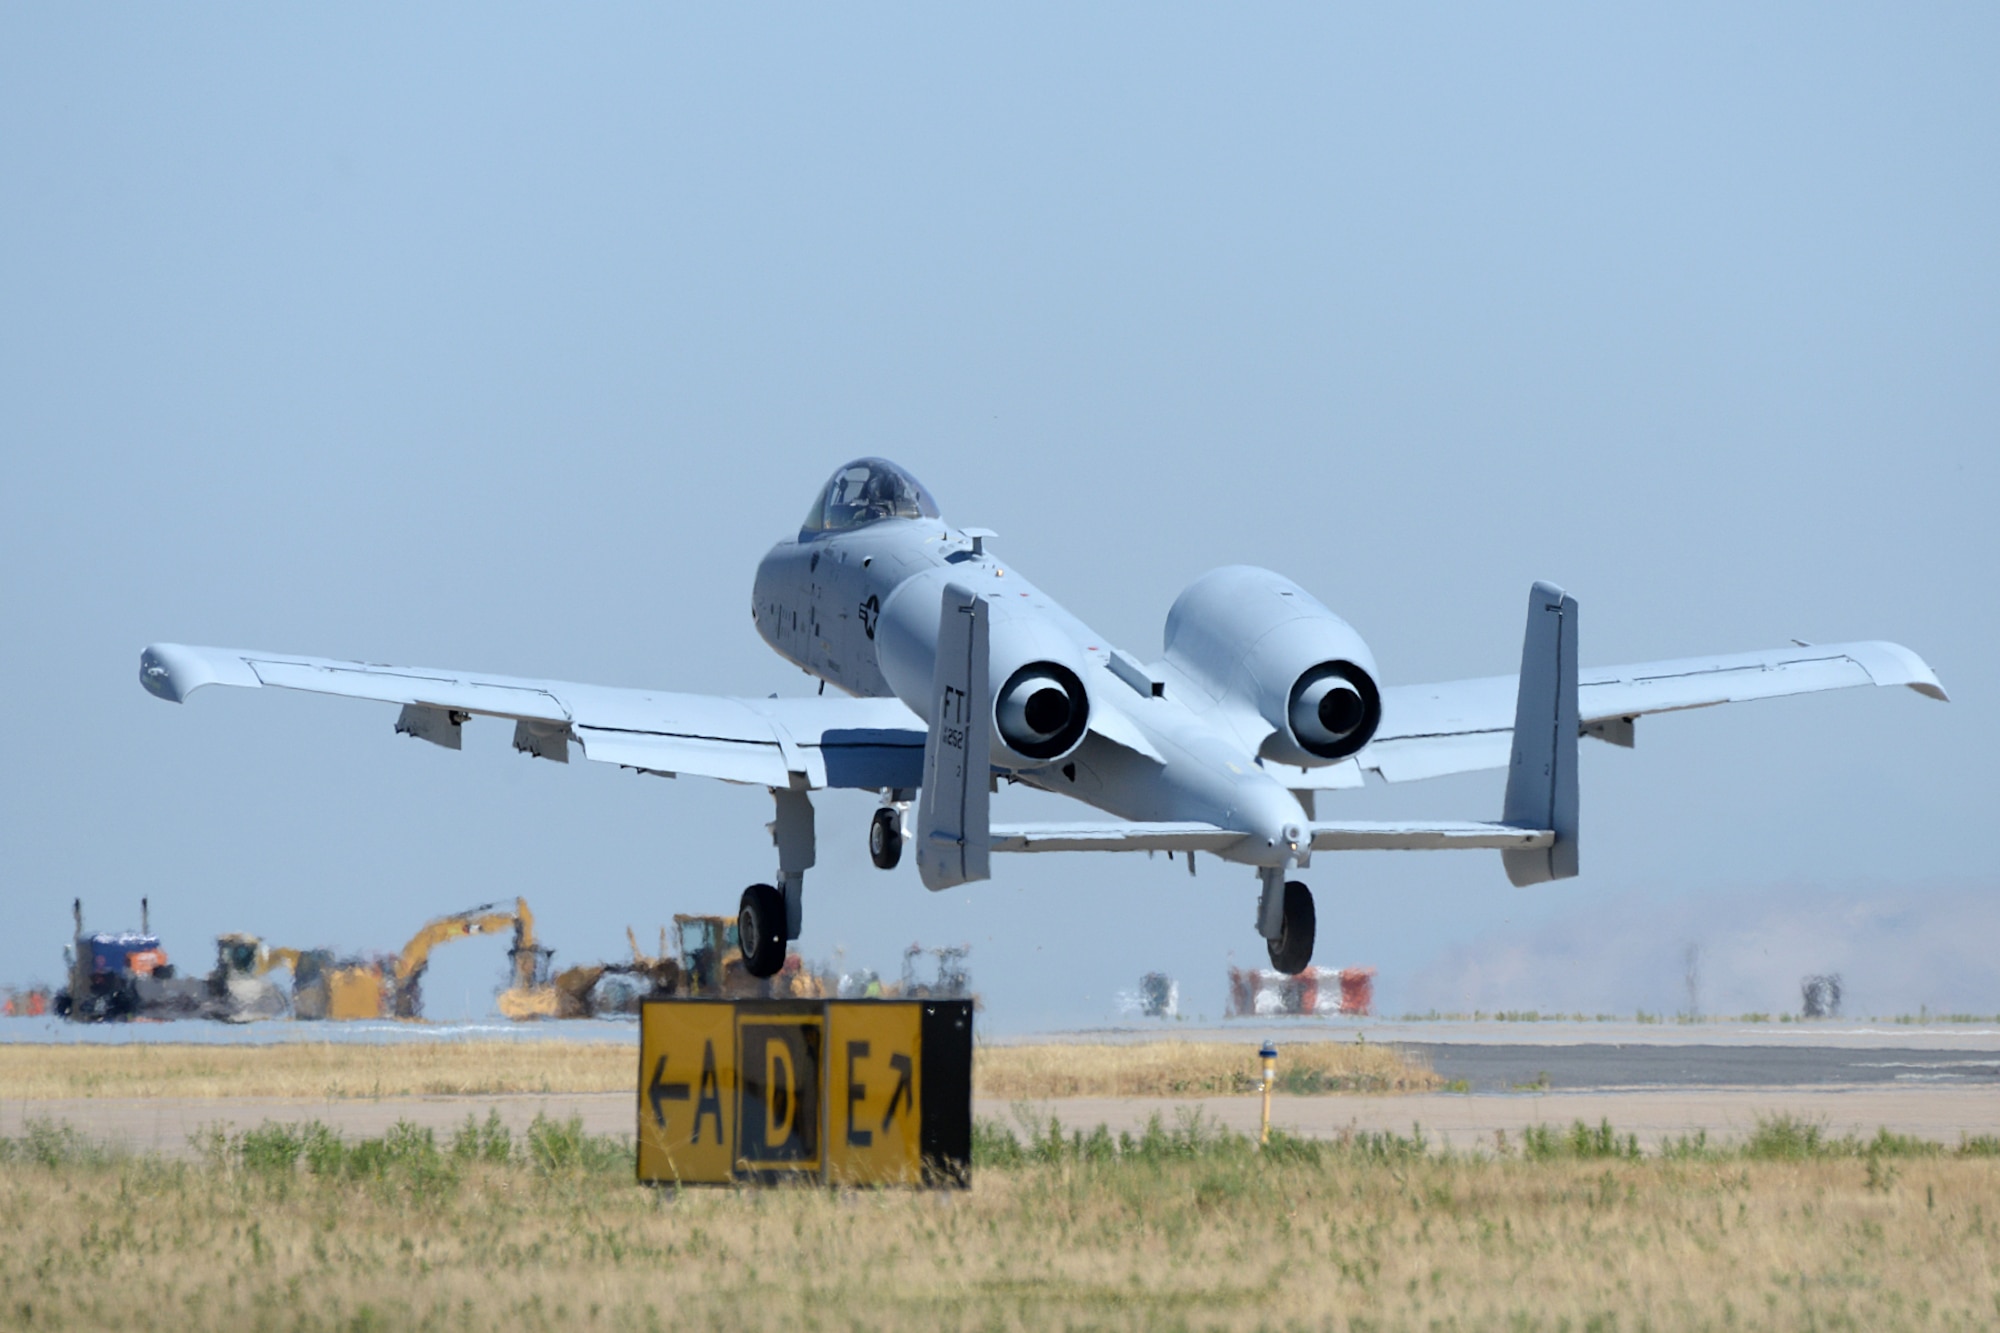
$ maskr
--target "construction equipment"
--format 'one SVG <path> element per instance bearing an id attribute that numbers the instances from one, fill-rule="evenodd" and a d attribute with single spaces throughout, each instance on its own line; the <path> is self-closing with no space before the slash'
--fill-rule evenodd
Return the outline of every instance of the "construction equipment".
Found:
<path id="1" fill-rule="evenodd" d="M 551 975 L 547 951 L 533 947 L 531 936 L 516 944 L 512 982 L 498 997 L 499 1010 L 510 1019 L 585 1018 L 624 1013 L 636 1014 L 643 999 L 666 997 L 819 999 L 830 993 L 826 982 L 795 954 L 788 956 L 778 974 L 765 980 L 751 976 L 745 966 L 734 919 L 715 915 L 675 914 L 670 952 L 667 928 L 661 930 L 658 953 L 649 955 L 639 944 L 634 930 L 626 928 L 631 961 L 576 966 Z"/>
<path id="2" fill-rule="evenodd" d="M 409 941 L 396 959 L 388 980 L 391 1011 L 398 1018 L 421 1017 L 421 978 L 433 949 L 439 944 L 476 935 L 511 930 L 515 933 L 515 945 L 510 949 L 515 985 L 532 985 L 552 950 L 540 950 L 533 940 L 533 918 L 524 899 L 517 898 L 513 912 L 504 911 L 498 904 L 489 903 L 427 922 Z"/>
<path id="3" fill-rule="evenodd" d="M 516 937 L 510 955 L 513 988 L 532 989 L 543 977 L 550 951 L 535 944 L 533 917 L 524 900 L 518 898 L 510 911 L 493 902 L 434 919 L 422 926 L 397 955 L 336 958 L 330 950 L 271 951 L 272 967 L 280 957 L 289 959 L 293 970 L 293 1011 L 299 1019 L 351 1020 L 390 1017 L 410 1019 L 422 1017 L 421 981 L 432 951 L 442 943 L 511 929 Z"/>
<path id="4" fill-rule="evenodd" d="M 535 942 L 533 917 L 524 899 L 517 899 L 514 943 L 509 952 L 509 983 L 496 998 L 501 1014 L 516 1021 L 546 1018 L 587 1018 L 596 1014 L 595 991 L 601 977 L 618 965 L 592 964 L 574 966 L 557 973 L 552 969 L 553 950 Z"/>
<path id="5" fill-rule="evenodd" d="M 338 960 L 330 949 L 300 950 L 293 964 L 293 1017 L 303 1020 L 351 1020 L 381 1018 L 385 1013 L 385 960 L 379 957 L 352 957 Z"/>
<path id="6" fill-rule="evenodd" d="M 179 978 L 149 926 L 149 900 L 142 897 L 140 931 L 85 933 L 80 899 L 73 900 L 74 939 L 65 953 L 69 972 L 68 985 L 56 994 L 53 1006 L 56 1015 L 79 1021 L 119 1020 L 141 1015 L 152 1017 L 200 1016 L 207 994 L 206 980 Z"/>
<path id="7" fill-rule="evenodd" d="M 138 1008 L 136 981 L 139 976 L 150 976 L 156 969 L 169 968 L 158 938 L 149 934 L 149 902 L 142 897 L 141 927 L 138 932 L 84 934 L 81 898 L 73 900 L 74 934 L 72 944 L 65 952 L 69 983 L 54 996 L 54 1013 L 78 1021 L 102 1021 L 129 1018 Z"/>
<path id="8" fill-rule="evenodd" d="M 759 979 L 748 972 L 739 942 L 736 919 L 710 915 L 676 914 L 673 919 L 679 954 L 680 973 L 678 994 L 727 998 L 824 998 L 828 990 L 820 977 L 805 966 L 797 953 L 789 953 L 775 976 Z"/>
<path id="9" fill-rule="evenodd" d="M 205 1015 L 234 1023 L 284 1017 L 292 1008 L 286 993 L 264 976 L 276 966 L 296 962 L 297 950 L 268 950 L 257 936 L 241 933 L 230 933 L 217 937 L 217 964 L 206 980 L 210 995 L 210 1012 Z"/>
<path id="10" fill-rule="evenodd" d="M 902 976 L 894 994 L 902 998 L 919 999 L 955 999 L 972 997 L 969 975 L 964 963 L 970 951 L 970 945 L 924 949 L 920 943 L 913 943 L 904 950 Z M 927 983 L 918 981 L 915 974 L 916 960 L 927 953 L 936 960 L 937 974 L 935 981 Z"/>

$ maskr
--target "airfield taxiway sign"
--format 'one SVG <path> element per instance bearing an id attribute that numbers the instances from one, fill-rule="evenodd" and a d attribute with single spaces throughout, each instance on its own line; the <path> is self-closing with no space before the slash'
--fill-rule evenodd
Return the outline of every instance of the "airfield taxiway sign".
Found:
<path id="1" fill-rule="evenodd" d="M 971 1002 L 967 1001 L 658 1000 L 642 1006 L 638 1092 L 638 1179 L 647 1183 L 818 1182 L 833 1184 L 966 1184 L 970 1149 Z"/>

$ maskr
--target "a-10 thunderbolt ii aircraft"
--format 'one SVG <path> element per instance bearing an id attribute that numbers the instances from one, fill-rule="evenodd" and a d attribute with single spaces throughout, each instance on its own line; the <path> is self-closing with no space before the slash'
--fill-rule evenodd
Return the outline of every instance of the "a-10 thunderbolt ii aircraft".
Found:
<path id="1" fill-rule="evenodd" d="M 812 790 L 850 787 L 881 792 L 869 835 L 875 865 L 896 866 L 914 801 L 917 868 L 933 891 L 988 877 L 991 852 L 1146 850 L 1210 854 L 1253 870 L 1261 890 L 1255 920 L 1276 969 L 1296 974 L 1310 963 L 1316 931 L 1313 895 L 1294 875 L 1317 853 L 1351 849 L 1497 848 L 1516 886 L 1578 873 L 1577 743 L 1583 734 L 1630 747 L 1640 715 L 1856 685 L 1903 685 L 1944 700 L 1934 672 L 1910 649 L 1879 641 L 1816 646 L 1578 670 L 1578 603 L 1548 583 L 1532 587 L 1519 675 L 1430 684 L 1383 683 L 1363 638 L 1302 587 L 1269 570 L 1230 566 L 1200 577 L 1169 610 L 1161 658 L 1149 664 L 1115 648 L 986 547 L 993 533 L 947 525 L 929 493 L 900 466 L 870 457 L 838 469 L 795 534 L 772 548 L 757 570 L 752 611 L 758 631 L 777 652 L 848 697 L 726 698 L 168 644 L 143 651 L 140 680 L 151 693 L 176 703 L 207 684 L 296 689 L 401 704 L 395 730 L 455 750 L 471 717 L 513 719 L 516 750 L 566 763 L 573 744 L 589 759 L 665 776 L 696 775 L 769 787 L 776 801 L 777 883 L 750 885 L 740 899 L 739 935 L 750 972 L 771 976 L 800 932 L 804 873 L 816 860 Z M 1367 772 L 1391 783 L 1498 767 L 1509 770 L 1499 821 L 1338 822 L 1319 819 L 1318 794 L 1362 786 Z M 989 822 L 989 793 L 1002 779 L 1069 796 L 1102 814 L 1085 822 L 1004 827 Z"/>

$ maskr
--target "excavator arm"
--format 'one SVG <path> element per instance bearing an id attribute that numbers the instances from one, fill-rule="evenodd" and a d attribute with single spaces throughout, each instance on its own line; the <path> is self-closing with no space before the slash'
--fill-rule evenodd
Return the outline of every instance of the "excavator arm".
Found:
<path id="1" fill-rule="evenodd" d="M 288 968 L 296 978 L 302 954 L 300 950 L 288 947 L 261 948 L 256 971 L 260 976 L 281 967 Z"/>
<path id="2" fill-rule="evenodd" d="M 512 912 L 493 902 L 427 922 L 409 941 L 398 956 L 393 971 L 393 1010 L 397 1017 L 416 1017 L 420 1006 L 417 985 L 433 949 L 440 944 L 474 935 L 492 934 L 511 929 L 517 936 L 512 954 L 517 975 L 525 968 L 532 975 L 537 957 L 533 942 L 533 919 L 524 900 L 518 898 Z"/>
<path id="3" fill-rule="evenodd" d="M 397 959 L 395 975 L 399 984 L 421 972 L 427 964 L 430 953 L 439 944 L 473 935 L 490 934 L 510 929 L 517 930 L 517 945 L 524 942 L 532 948 L 532 916 L 523 900 L 517 899 L 516 909 L 512 912 L 501 910 L 497 904 L 487 904 L 427 922 L 406 944 Z"/>

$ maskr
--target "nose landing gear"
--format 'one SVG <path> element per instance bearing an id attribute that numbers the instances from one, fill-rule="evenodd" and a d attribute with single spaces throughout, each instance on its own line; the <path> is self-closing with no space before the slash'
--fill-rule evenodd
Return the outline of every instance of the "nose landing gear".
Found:
<path id="1" fill-rule="evenodd" d="M 887 870 L 895 868 L 899 863 L 905 838 L 904 829 L 908 811 L 917 793 L 912 789 L 885 788 L 881 790 L 882 805 L 872 816 L 869 833 L 869 848 L 871 859 L 877 868 Z"/>
<path id="2" fill-rule="evenodd" d="M 1310 964 L 1315 941 L 1316 915 L 1312 893 L 1303 882 L 1285 879 L 1283 868 L 1266 868 L 1259 871 L 1263 886 L 1258 923 L 1259 932 L 1265 936 L 1272 967 L 1285 975 L 1297 975 Z"/>
<path id="3" fill-rule="evenodd" d="M 876 811 L 871 820 L 869 835 L 869 848 L 871 859 L 877 868 L 887 870 L 895 868 L 900 860 L 903 843 L 901 812 L 896 806 L 884 806 Z"/>

